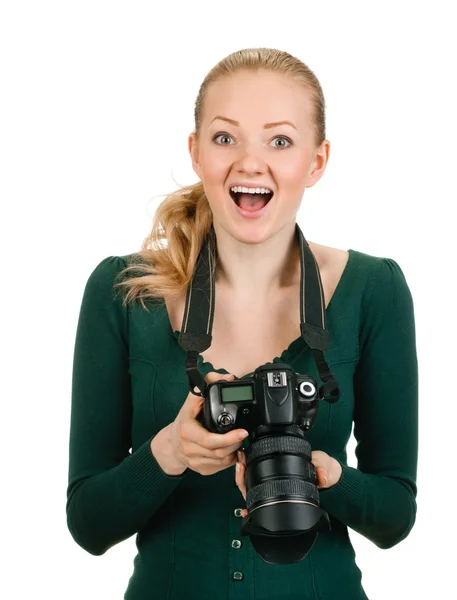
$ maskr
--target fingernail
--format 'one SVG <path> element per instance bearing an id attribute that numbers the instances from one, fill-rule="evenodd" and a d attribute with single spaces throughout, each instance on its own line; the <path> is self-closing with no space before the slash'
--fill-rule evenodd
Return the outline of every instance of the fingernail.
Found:
<path id="1" fill-rule="evenodd" d="M 238 461 L 236 464 L 236 471 L 239 472 L 240 472 L 240 465 Z"/>
<path id="2" fill-rule="evenodd" d="M 242 431 L 244 432 L 240 432 L 239 436 L 238 436 L 240 440 L 242 440 L 246 438 L 249 434 L 247 431 Z"/>

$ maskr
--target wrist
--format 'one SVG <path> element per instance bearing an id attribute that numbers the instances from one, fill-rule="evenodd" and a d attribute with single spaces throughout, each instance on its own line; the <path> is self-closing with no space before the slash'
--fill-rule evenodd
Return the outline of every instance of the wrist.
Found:
<path id="1" fill-rule="evenodd" d="M 176 458 L 170 436 L 170 424 L 158 432 L 151 441 L 150 446 L 151 451 L 160 467 L 167 475 L 176 476 L 183 474 L 187 467 L 184 465 Z"/>

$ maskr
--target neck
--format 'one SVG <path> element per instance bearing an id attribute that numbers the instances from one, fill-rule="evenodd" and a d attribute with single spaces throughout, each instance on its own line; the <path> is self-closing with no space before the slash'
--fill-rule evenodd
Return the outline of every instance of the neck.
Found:
<path id="1" fill-rule="evenodd" d="M 220 288 L 233 292 L 240 300 L 251 301 L 256 298 L 262 299 L 299 283 L 300 271 L 300 255 L 298 243 L 296 239 L 295 222 L 283 228 L 276 234 L 264 242 L 255 244 L 241 242 L 232 236 L 215 222 L 214 227 L 216 231 L 218 259 L 216 267 L 216 281 Z"/>

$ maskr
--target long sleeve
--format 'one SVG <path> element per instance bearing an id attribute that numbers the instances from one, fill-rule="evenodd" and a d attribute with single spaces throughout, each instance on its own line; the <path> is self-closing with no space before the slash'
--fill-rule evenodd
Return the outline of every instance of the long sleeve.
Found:
<path id="1" fill-rule="evenodd" d="M 119 290 L 112 287 L 116 276 L 127 264 L 119 257 L 110 256 L 100 262 L 89 277 L 84 291 L 77 329 L 74 352 L 69 453 L 69 475 L 66 510 L 68 528 L 75 541 L 90 554 L 101 555 L 114 545 L 136 533 L 158 509 L 186 475 L 171 477 L 164 473 L 156 461 L 150 449 L 151 437 L 131 454 L 132 401 L 129 368 L 128 309 L 122 306 Z"/>
<path id="2" fill-rule="evenodd" d="M 417 489 L 416 484 L 418 444 L 418 368 L 416 351 L 414 309 L 412 297 L 401 268 L 393 259 L 383 258 L 374 266 L 364 294 L 361 325 L 359 334 L 360 358 L 354 376 L 354 435 L 356 442 L 357 469 L 343 464 L 341 478 L 335 485 L 319 491 L 322 508 L 346 525 L 372 541 L 381 549 L 391 548 L 407 537 L 415 522 Z"/>

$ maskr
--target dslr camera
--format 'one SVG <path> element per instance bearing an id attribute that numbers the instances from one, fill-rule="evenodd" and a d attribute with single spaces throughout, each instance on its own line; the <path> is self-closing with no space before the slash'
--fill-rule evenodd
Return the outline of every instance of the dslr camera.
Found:
<path id="1" fill-rule="evenodd" d="M 274 564 L 285 564 L 301 561 L 311 548 L 319 531 L 330 530 L 330 521 L 326 512 L 320 508 L 316 471 L 311 461 L 311 446 L 305 438 L 305 432 L 311 428 L 317 415 L 319 400 L 326 399 L 311 376 L 297 374 L 287 363 L 268 363 L 257 368 L 251 377 L 233 381 L 221 380 L 208 386 L 205 391 L 201 422 L 210 431 L 217 433 L 226 433 L 234 429 L 243 428 L 250 432 L 245 441 L 246 467 L 246 506 L 249 514 L 242 521 L 241 534 L 249 536 L 256 550 L 265 561 Z"/>

